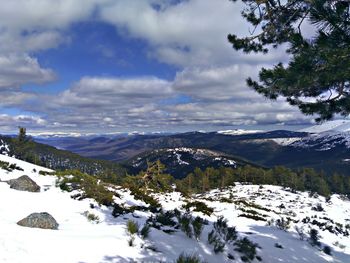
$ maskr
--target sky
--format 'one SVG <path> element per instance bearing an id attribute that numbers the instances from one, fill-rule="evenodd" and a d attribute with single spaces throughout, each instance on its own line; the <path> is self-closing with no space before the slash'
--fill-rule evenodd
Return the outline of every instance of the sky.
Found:
<path id="1" fill-rule="evenodd" d="M 139 131 L 155 132 L 166 131 L 220 130 L 237 128 L 256 129 L 287 128 L 291 129 L 312 124 L 312 117 L 303 116 L 297 109 L 290 106 L 282 99 L 272 102 L 246 87 L 245 80 L 248 76 L 256 77 L 260 67 L 270 67 L 279 62 L 287 62 L 288 58 L 283 49 L 274 50 L 266 55 L 258 54 L 247 55 L 233 50 L 227 40 L 227 34 L 232 33 L 242 36 L 249 35 L 251 28 L 240 16 L 241 4 L 224 0 L 13 0 L 0 0 L 0 133 L 16 132 L 18 126 L 26 127 L 29 132 L 60 132 L 105 133 Z"/>

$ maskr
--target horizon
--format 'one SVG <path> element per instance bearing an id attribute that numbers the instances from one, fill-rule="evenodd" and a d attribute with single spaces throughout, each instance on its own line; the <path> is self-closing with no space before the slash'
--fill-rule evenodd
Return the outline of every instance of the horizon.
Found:
<path id="1" fill-rule="evenodd" d="M 283 129 L 298 129 L 312 124 L 312 116 L 305 116 L 282 99 L 275 101 L 267 100 L 246 86 L 245 80 L 248 75 L 256 76 L 260 67 L 288 61 L 284 48 L 279 48 L 267 54 L 255 54 L 247 55 L 233 50 L 226 38 L 229 33 L 249 34 L 249 27 L 240 15 L 240 4 L 224 0 L 215 2 L 208 0 L 174 1 L 130 1 L 92 0 L 87 2 L 64 0 L 51 5 L 47 2 L 19 2 L 4 3 L 1 12 L 0 24 L 3 29 L 0 33 L 0 93 L 4 99 L 0 102 L 1 133 L 14 133 L 19 125 L 33 132 L 60 132 L 99 133 L 142 131 L 174 131 L 178 132 L 198 130 L 247 129 L 259 129 L 270 130 L 274 127 L 287 127 Z"/>

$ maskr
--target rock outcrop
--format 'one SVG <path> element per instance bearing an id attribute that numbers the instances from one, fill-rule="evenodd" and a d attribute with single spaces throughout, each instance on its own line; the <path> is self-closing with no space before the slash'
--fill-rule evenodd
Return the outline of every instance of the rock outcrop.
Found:
<path id="1" fill-rule="evenodd" d="M 57 230 L 59 225 L 55 219 L 48 213 L 47 212 L 43 212 L 41 213 L 33 213 L 28 216 L 25 218 L 17 222 L 18 225 L 26 227 L 48 229 Z"/>
<path id="2" fill-rule="evenodd" d="M 40 192 L 40 186 L 37 185 L 35 181 L 34 181 L 29 177 L 26 175 L 24 175 L 20 177 L 19 178 L 6 181 L 10 186 L 10 188 L 22 191 L 35 192 Z"/>

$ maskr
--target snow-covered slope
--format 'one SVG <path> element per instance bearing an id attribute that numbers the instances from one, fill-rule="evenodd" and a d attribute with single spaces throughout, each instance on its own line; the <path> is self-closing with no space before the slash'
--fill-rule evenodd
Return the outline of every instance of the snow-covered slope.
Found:
<path id="1" fill-rule="evenodd" d="M 301 132 L 317 133 L 328 132 L 341 133 L 346 132 L 350 132 L 350 120 L 334 120 L 332 121 L 328 121 L 319 125 L 315 125 L 305 129 L 301 130 Z"/>
<path id="2" fill-rule="evenodd" d="M 248 130 L 240 129 L 236 129 L 234 130 L 227 130 L 217 131 L 218 134 L 231 135 L 238 135 L 249 134 L 253 134 L 263 132 L 265 131 L 259 130 Z"/>
<path id="3" fill-rule="evenodd" d="M 0 179 L 4 181 L 26 174 L 41 186 L 41 192 L 37 193 L 22 192 L 12 189 L 5 183 L 0 183 L 0 262 L 17 263 L 32 263 L 125 262 L 175 262 L 176 258 L 183 252 L 197 255 L 207 262 L 242 262 L 240 255 L 232 243 L 227 243 L 222 253 L 214 254 L 212 245 L 208 244 L 207 237 L 218 217 L 223 216 L 227 219 L 229 226 L 236 226 L 239 238 L 245 237 L 261 246 L 256 250 L 263 262 L 271 263 L 278 262 L 306 262 L 310 263 L 335 262 L 350 262 L 350 239 L 348 235 L 350 221 L 350 202 L 335 194 L 327 202 L 324 197 L 309 197 L 308 193 L 294 193 L 276 186 L 237 185 L 221 191 L 214 190 L 206 194 L 186 198 L 177 192 L 165 194 L 152 194 L 161 204 L 165 212 L 176 208 L 184 212 L 183 204 L 195 201 L 201 201 L 215 210 L 210 216 L 191 210 L 191 216 L 199 216 L 208 221 L 199 240 L 187 237 L 180 229 L 162 226 L 157 229 L 152 227 L 149 237 L 144 240 L 135 234 L 134 246 L 128 246 L 129 236 L 126 231 L 126 223 L 129 219 L 136 220 L 142 227 L 153 213 L 137 209 L 132 213 L 125 214 L 115 218 L 111 214 L 113 209 L 102 206 L 98 206 L 94 200 L 86 199 L 80 201 L 70 198 L 75 192 L 67 193 L 56 187 L 56 177 L 49 175 L 39 175 L 39 171 L 50 171 L 47 169 L 24 162 L 0 154 L 0 161 L 14 163 L 25 171 L 15 170 L 11 172 L 0 169 Z M 21 227 L 15 223 L 33 212 L 48 212 L 59 222 L 59 230 L 46 230 Z M 305 241 L 301 241 L 295 231 L 294 226 L 303 227 L 305 232 L 312 228 L 319 230 L 322 246 L 327 245 L 332 248 L 332 257 Z M 126 189 L 110 186 L 110 189 L 116 192 L 114 202 L 125 207 L 148 206 L 142 201 L 137 199 Z M 271 221 L 288 217 L 292 220 L 290 228 L 286 231 L 277 229 Z M 99 217 L 99 223 L 89 221 L 84 214 L 87 211 Z M 258 221 L 244 216 L 259 216 L 264 221 Z M 315 211 L 315 207 L 321 208 L 325 211 Z M 236 260 L 228 259 L 230 253 Z M 259 262 L 256 258 L 253 262 Z"/>

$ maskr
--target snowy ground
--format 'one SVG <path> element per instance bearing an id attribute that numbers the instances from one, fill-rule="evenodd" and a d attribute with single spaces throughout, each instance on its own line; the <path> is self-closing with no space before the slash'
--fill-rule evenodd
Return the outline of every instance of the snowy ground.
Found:
<path id="1" fill-rule="evenodd" d="M 174 262 L 181 252 L 197 254 L 207 262 L 240 262 L 240 256 L 228 245 L 223 253 L 215 255 L 207 240 L 207 234 L 212 228 L 212 223 L 221 215 L 227 218 L 230 226 L 236 226 L 240 237 L 246 236 L 251 240 L 259 244 L 258 255 L 262 257 L 262 262 L 272 263 L 277 262 L 350 262 L 350 237 L 320 230 L 321 242 L 332 247 L 333 256 L 329 256 L 318 249 L 299 239 L 293 227 L 295 225 L 304 226 L 305 231 L 314 226 L 310 223 L 302 223 L 301 220 L 306 217 L 315 218 L 321 222 L 326 217 L 344 228 L 350 222 L 350 202 L 334 195 L 328 203 L 323 197 L 309 197 L 307 193 L 292 193 L 275 186 L 238 185 L 224 191 L 213 191 L 205 195 L 197 196 L 195 200 L 201 200 L 214 209 L 214 213 L 210 217 L 194 211 L 193 216 L 200 216 L 209 220 L 209 224 L 205 228 L 199 241 L 189 238 L 180 230 L 170 235 L 160 230 L 152 228 L 148 239 L 144 240 L 135 236 L 135 246 L 130 247 L 127 242 L 129 238 L 125 226 L 128 219 L 133 219 L 143 225 L 151 213 L 139 211 L 115 218 L 111 214 L 111 209 L 104 207 L 91 208 L 89 204 L 96 203 L 92 200 L 77 201 L 71 198 L 71 193 L 63 192 L 55 186 L 56 176 L 39 176 L 38 171 L 47 169 L 23 162 L 0 154 L 0 160 L 15 164 L 25 170 L 9 172 L 0 169 L 0 180 L 6 180 L 16 178 L 25 174 L 29 176 L 43 188 L 40 193 L 23 192 L 11 189 L 6 183 L 0 183 L 0 262 L 17 263 L 46 263 L 141 262 Z M 16 222 L 34 212 L 48 212 L 59 222 L 59 230 L 48 230 L 34 229 L 18 226 Z M 288 216 L 299 223 L 293 223 L 288 233 L 273 226 L 267 226 L 267 222 L 257 221 L 239 216 L 249 209 L 256 211 L 268 220 Z M 176 192 L 166 194 L 156 194 L 156 198 L 160 201 L 165 210 L 179 208 L 188 201 Z M 128 190 L 118 189 L 119 198 L 114 199 L 117 203 L 127 206 L 146 204 L 139 200 L 135 200 Z M 86 210 L 98 216 L 101 223 L 89 222 L 83 214 Z M 311 209 L 319 204 L 325 209 L 322 213 Z M 235 256 L 236 261 L 227 258 L 228 251 Z M 255 207 L 246 207 L 247 202 L 260 205 Z M 274 247 L 276 243 L 282 245 L 283 249 Z"/>

